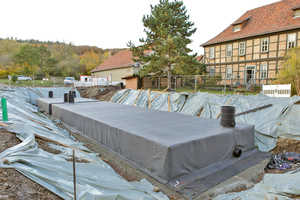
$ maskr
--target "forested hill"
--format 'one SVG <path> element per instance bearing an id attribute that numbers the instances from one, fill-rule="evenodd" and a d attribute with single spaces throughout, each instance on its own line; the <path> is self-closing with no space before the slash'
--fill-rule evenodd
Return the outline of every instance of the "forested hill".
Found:
<path id="1" fill-rule="evenodd" d="M 18 43 L 22 43 L 37 44 L 37 45 L 40 44 L 48 45 L 49 46 L 57 44 L 68 45 L 70 44 L 74 46 L 74 49 L 77 54 L 80 55 L 84 54 L 85 52 L 93 50 L 95 54 L 96 53 L 100 53 L 105 54 L 103 53 L 111 52 L 111 55 L 113 55 L 120 51 L 124 50 L 124 48 L 120 48 L 104 49 L 100 48 L 96 46 L 92 46 L 84 45 L 76 46 L 71 43 L 67 44 L 63 42 L 55 41 L 57 42 L 49 41 L 43 41 L 32 39 L 27 40 L 29 39 L 24 40 L 20 39 L 15 39 L 11 38 L 8 40 L 14 40 L 18 42 Z M 0 42 L 2 40 L 6 40 L 4 38 L 0 38 Z M 8 39 L 7 37 L 6 39 Z"/>
<path id="2" fill-rule="evenodd" d="M 79 75 L 88 74 L 93 69 L 99 65 L 111 56 L 124 49 L 125 48 L 108 49 L 104 49 L 94 46 L 76 46 L 71 43 L 67 44 L 62 42 L 43 41 L 35 40 L 36 39 L 23 40 L 11 38 L 5 38 L 7 39 L 0 38 L 0 75 L 17 74 L 30 75 L 33 73 L 42 73 L 48 76 L 73 76 L 78 77 Z"/>

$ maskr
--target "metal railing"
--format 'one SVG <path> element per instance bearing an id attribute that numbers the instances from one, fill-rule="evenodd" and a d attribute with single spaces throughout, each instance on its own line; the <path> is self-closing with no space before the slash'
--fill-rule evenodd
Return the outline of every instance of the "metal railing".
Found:
<path id="1" fill-rule="evenodd" d="M 222 75 L 192 75 L 188 76 L 172 76 L 171 81 L 171 89 L 174 90 L 184 90 L 193 91 L 195 92 L 199 90 L 223 90 L 224 86 L 224 81 L 221 76 Z M 143 83 L 143 87 L 146 88 L 154 89 L 158 89 L 160 90 L 166 88 L 168 85 L 168 77 L 166 76 L 162 76 L 154 77 L 156 76 L 152 76 L 150 77 L 144 77 Z M 232 84 L 229 84 L 229 88 L 230 86 Z"/>

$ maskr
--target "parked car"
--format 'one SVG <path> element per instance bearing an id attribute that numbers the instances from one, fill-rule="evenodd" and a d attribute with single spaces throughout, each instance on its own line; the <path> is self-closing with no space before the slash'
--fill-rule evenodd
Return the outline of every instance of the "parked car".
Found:
<path id="1" fill-rule="evenodd" d="M 69 85 L 74 83 L 75 79 L 74 77 L 66 77 L 64 80 L 64 84 Z"/>
<path id="2" fill-rule="evenodd" d="M 18 81 L 31 81 L 32 79 L 33 78 L 25 76 L 19 75 L 18 76 Z"/>

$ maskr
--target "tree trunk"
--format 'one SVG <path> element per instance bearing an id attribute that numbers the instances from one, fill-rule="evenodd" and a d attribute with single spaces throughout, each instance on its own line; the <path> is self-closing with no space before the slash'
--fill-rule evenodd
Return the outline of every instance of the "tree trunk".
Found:
<path id="1" fill-rule="evenodd" d="M 168 65 L 168 87 L 169 87 L 168 91 L 172 90 L 171 89 L 171 65 Z"/>

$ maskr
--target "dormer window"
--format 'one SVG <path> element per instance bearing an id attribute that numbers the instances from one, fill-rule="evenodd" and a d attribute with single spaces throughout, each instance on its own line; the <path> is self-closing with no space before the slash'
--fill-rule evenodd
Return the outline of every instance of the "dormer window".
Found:
<path id="1" fill-rule="evenodd" d="M 250 17 L 247 18 L 243 20 L 238 20 L 234 23 L 232 24 L 232 28 L 233 32 L 235 32 L 239 31 L 245 26 L 246 26 L 247 23 L 250 19 Z"/>
<path id="2" fill-rule="evenodd" d="M 238 25 L 233 25 L 233 32 L 240 31 L 241 29 L 241 24 L 236 24 Z"/>
<path id="3" fill-rule="evenodd" d="M 297 9 L 293 10 L 293 17 L 296 18 L 300 17 L 300 9 Z"/>

